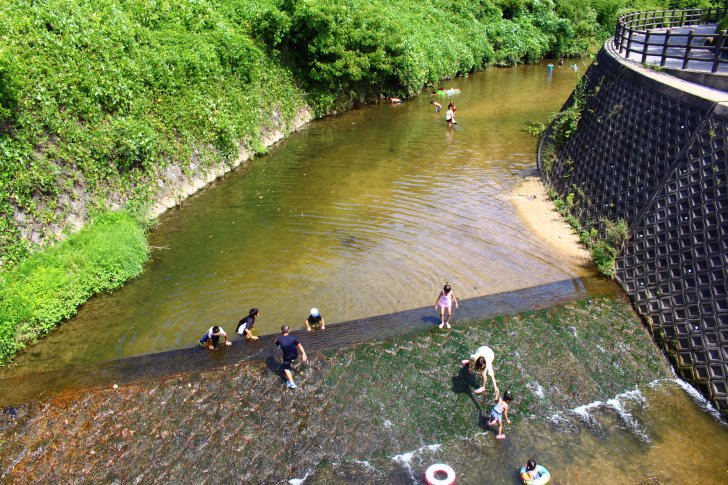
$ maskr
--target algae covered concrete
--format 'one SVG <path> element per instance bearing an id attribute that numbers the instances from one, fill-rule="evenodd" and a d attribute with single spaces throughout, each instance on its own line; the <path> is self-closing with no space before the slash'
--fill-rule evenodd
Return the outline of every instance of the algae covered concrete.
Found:
<path id="1" fill-rule="evenodd" d="M 169 482 L 222 483 L 276 483 L 308 476 L 306 483 L 411 482 L 406 467 L 396 466 L 398 454 L 437 443 L 445 444 L 483 432 L 483 417 L 490 405 L 471 392 L 478 384 L 460 369 L 459 361 L 485 342 L 496 351 L 495 369 L 500 388 L 512 390 L 515 396 L 507 433 L 524 434 L 530 427 L 563 410 L 607 398 L 671 374 L 666 362 L 625 299 L 619 297 L 581 300 L 547 309 L 482 321 L 458 322 L 453 331 L 417 330 L 408 335 L 310 354 L 310 362 L 295 375 L 299 388 L 291 392 L 275 372 L 277 363 L 274 359 L 102 390 L 82 392 L 44 402 L 33 402 L 17 407 L 17 417 L 5 412 L 0 423 L 0 468 L 3 480 L 12 483 L 31 481 L 129 483 Z M 486 432 L 483 442 L 495 442 L 492 433 Z"/>

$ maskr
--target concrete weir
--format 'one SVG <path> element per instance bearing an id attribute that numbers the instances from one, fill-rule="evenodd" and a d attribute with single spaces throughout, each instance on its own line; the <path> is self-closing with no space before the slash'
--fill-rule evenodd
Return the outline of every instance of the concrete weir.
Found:
<path id="1" fill-rule="evenodd" d="M 647 323 L 654 337 L 671 360 L 679 373 L 703 393 L 726 416 L 728 410 L 728 93 L 690 83 L 643 67 L 619 57 L 609 40 L 585 75 L 586 102 L 576 131 L 556 149 L 552 169 L 543 174 L 562 198 L 573 194 L 573 214 L 583 222 L 624 219 L 629 224 L 630 238 L 617 262 L 617 279 Z M 552 140 L 547 132 L 539 150 L 539 158 Z M 566 110 L 573 102 L 573 97 L 564 105 Z"/>
<path id="2" fill-rule="evenodd" d="M 196 346 L 116 360 L 89 367 L 71 368 L 30 374 L 26 373 L 0 380 L 0 407 L 16 405 L 34 399 L 47 399 L 79 391 L 152 380 L 189 372 L 202 372 L 240 363 L 259 362 L 277 357 L 280 352 L 274 345 L 276 335 L 260 336 L 258 341 L 243 343 L 237 336 L 233 338 L 233 346 L 213 351 Z M 525 289 L 462 300 L 453 321 L 484 319 L 538 309 L 590 296 L 610 296 L 620 292 L 616 286 L 600 278 L 581 278 L 560 281 Z M 342 348 L 365 341 L 390 337 L 437 326 L 439 319 L 438 313 L 430 306 L 328 325 L 326 331 L 316 332 L 294 331 L 308 352 Z"/>

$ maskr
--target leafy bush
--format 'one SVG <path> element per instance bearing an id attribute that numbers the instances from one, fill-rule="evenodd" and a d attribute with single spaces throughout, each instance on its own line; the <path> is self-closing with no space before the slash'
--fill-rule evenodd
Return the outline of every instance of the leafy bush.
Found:
<path id="1" fill-rule="evenodd" d="M 598 226 L 588 221 L 582 223 L 578 216 L 578 205 L 574 203 L 575 193 L 568 193 L 566 199 L 561 198 L 556 191 L 549 187 L 547 192 L 557 210 L 566 220 L 578 236 L 580 240 L 589 250 L 593 261 L 600 273 L 610 278 L 614 278 L 616 274 L 616 260 L 629 237 L 629 229 L 625 220 L 621 219 L 615 222 L 605 218 L 601 219 Z"/>
<path id="2" fill-rule="evenodd" d="M 727 15 L 717 24 L 715 33 L 719 33 L 723 30 L 728 30 L 728 15 Z"/>
<path id="3" fill-rule="evenodd" d="M 121 286 L 125 281 L 140 274 L 148 254 L 145 231 L 138 221 L 123 212 L 105 214 L 58 245 L 46 251 L 33 254 L 12 270 L 0 273 L 0 363 L 6 360 L 19 349 L 51 329 L 59 322 L 69 318 L 75 313 L 77 308 L 95 294 Z"/>

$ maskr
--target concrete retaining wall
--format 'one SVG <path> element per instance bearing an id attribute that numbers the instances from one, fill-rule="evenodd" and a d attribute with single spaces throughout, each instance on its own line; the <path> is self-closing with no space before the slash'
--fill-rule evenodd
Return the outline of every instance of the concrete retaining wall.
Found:
<path id="1" fill-rule="evenodd" d="M 728 93 L 704 88 L 627 63 L 610 51 L 608 42 L 586 74 L 587 92 L 593 93 L 584 109 L 576 131 L 556 152 L 557 159 L 546 178 L 562 197 L 574 194 L 574 212 L 583 222 L 623 218 L 629 223 L 631 237 L 617 263 L 617 279 L 680 374 L 694 385 L 724 413 L 728 415 L 728 102 Z"/>

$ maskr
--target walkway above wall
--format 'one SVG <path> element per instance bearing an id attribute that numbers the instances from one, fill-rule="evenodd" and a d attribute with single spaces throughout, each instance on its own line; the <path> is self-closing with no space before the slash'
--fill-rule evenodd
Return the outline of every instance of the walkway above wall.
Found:
<path id="1" fill-rule="evenodd" d="M 728 91 L 728 35 L 724 29 L 716 33 L 717 22 L 724 18 L 728 9 L 722 8 L 666 10 L 642 12 L 633 12 L 620 17 L 611 43 L 614 50 L 620 56 L 635 63 L 650 66 L 685 80 L 718 89 Z"/>

